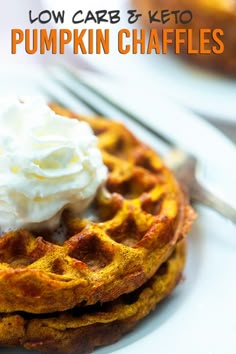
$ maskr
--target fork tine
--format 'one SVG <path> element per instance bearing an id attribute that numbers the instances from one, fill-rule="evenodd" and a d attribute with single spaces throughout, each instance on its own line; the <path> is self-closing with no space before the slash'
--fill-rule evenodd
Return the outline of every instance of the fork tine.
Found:
<path id="1" fill-rule="evenodd" d="M 50 71 L 49 74 L 53 78 L 53 82 L 57 84 L 58 87 L 62 88 L 64 92 L 66 92 L 72 97 L 83 104 L 86 108 L 88 108 L 90 113 L 95 115 L 102 116 L 105 114 L 91 103 L 84 95 L 79 92 L 72 89 L 68 82 L 67 82 L 61 78 L 55 75 Z M 51 90 L 46 87 L 42 87 L 42 91 L 45 92 L 46 96 L 54 102 L 65 108 L 69 108 L 67 107 L 66 106 L 65 101 L 56 94 L 54 94 Z"/>
<path id="2" fill-rule="evenodd" d="M 96 88 L 92 86 L 82 78 L 77 70 L 63 63 L 61 64 L 57 64 L 57 69 L 64 73 L 64 79 L 60 78 L 56 75 L 54 75 L 54 79 L 69 92 L 75 98 L 86 104 L 91 111 L 97 115 L 102 116 L 106 116 L 107 114 L 105 108 L 105 106 L 112 108 L 113 111 L 120 113 L 131 121 L 135 122 L 137 124 L 156 137 L 164 143 L 170 147 L 174 147 L 174 145 L 169 139 L 164 136 L 160 134 L 155 130 L 126 109 L 122 107 L 112 100 L 112 99 L 96 89 Z M 69 85 L 68 81 L 72 81 L 78 85 L 78 90 L 76 90 Z M 68 80 L 65 80 L 66 76 Z M 87 97 L 89 95 L 91 99 Z M 51 76 L 53 74 L 50 72 Z"/>
<path id="3" fill-rule="evenodd" d="M 164 156 L 170 151 L 170 146 L 163 142 L 163 139 L 158 139 L 157 135 L 152 131 L 148 130 L 132 120 L 127 118 L 102 101 L 93 94 L 92 94 L 81 85 L 72 74 L 72 79 L 66 72 L 62 71 L 61 66 L 52 65 L 46 68 L 45 70 L 47 74 L 47 79 L 41 82 L 40 85 L 41 92 L 47 101 L 56 103 L 65 108 L 75 112 L 78 112 L 82 115 L 89 115 L 94 114 L 97 116 L 101 115 L 107 119 L 111 117 L 125 123 L 131 131 L 135 131 L 137 136 L 143 141 L 148 141 L 157 150 L 160 155 Z"/>

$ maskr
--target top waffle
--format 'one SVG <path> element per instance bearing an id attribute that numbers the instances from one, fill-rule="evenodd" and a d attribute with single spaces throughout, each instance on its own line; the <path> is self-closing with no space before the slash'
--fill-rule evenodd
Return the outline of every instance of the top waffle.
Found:
<path id="1" fill-rule="evenodd" d="M 65 219 L 68 230 L 68 237 L 63 243 L 54 242 L 50 235 L 37 236 L 23 230 L 11 232 L 3 236 L 0 241 L 0 312 L 25 311 L 35 313 L 41 313 L 67 310 L 79 304 L 87 305 L 102 302 L 110 301 L 125 293 L 131 292 L 147 281 L 168 258 L 173 251 L 178 240 L 186 235 L 192 223 L 193 213 L 172 173 L 166 168 L 157 154 L 134 137 L 122 124 L 102 119 L 78 117 L 87 121 L 98 137 L 98 143 L 103 155 L 104 162 L 110 170 L 105 188 L 99 191 L 93 206 L 93 218 L 73 218 L 66 214 Z M 59 114 L 74 117 L 75 115 L 57 106 L 52 107 Z"/>

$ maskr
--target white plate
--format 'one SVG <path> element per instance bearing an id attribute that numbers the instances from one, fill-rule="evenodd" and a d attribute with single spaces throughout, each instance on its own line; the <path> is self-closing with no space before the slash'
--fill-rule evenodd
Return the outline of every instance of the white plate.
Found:
<path id="1" fill-rule="evenodd" d="M 112 353 L 119 354 L 130 353 L 141 354 L 145 352 L 153 354 L 159 353 L 164 354 L 235 354 L 236 304 L 236 284 L 235 280 L 236 268 L 236 226 L 213 212 L 201 207 L 198 211 L 198 219 L 189 237 L 189 248 L 187 266 L 185 272 L 185 280 L 174 292 L 171 297 L 158 306 L 156 310 L 136 327 L 131 333 L 125 336 L 117 343 L 111 346 L 98 349 L 97 353 L 104 354 Z M 175 133 L 178 139 L 178 134 L 188 134 L 187 144 L 189 144 L 199 136 L 199 151 L 209 151 L 209 165 L 211 159 L 215 160 L 214 155 L 214 148 L 218 155 L 219 145 L 221 152 L 219 163 L 221 163 L 223 151 L 227 151 L 227 159 L 229 164 L 235 157 L 235 150 L 227 139 L 197 118 L 170 102 L 167 110 L 165 97 L 159 97 L 156 113 L 151 116 L 158 121 L 158 116 L 162 111 L 162 120 L 166 130 L 168 127 L 173 136 L 173 121 L 170 117 L 170 113 L 182 118 L 177 124 L 179 132 Z M 40 79 L 47 84 L 48 78 L 38 71 L 37 78 L 22 70 L 18 75 L 11 73 L 0 74 L 0 93 L 30 94 L 37 91 L 37 86 L 32 81 Z M 148 143 L 158 146 L 158 142 L 154 141 L 142 131 L 138 130 L 132 125 L 132 129 Z M 10 349 L 1 349 L 0 353 L 9 354 L 26 354 L 31 352 L 22 350 Z M 221 180 L 221 187 L 235 190 L 235 182 Z M 136 101 L 136 108 L 145 110 L 146 101 Z M 206 127 L 207 139 L 202 136 L 204 127 Z M 235 173 L 235 164 L 231 165 L 232 174 Z M 135 104 L 131 96 L 131 105 Z M 193 149 L 198 150 L 197 145 Z M 145 92 L 147 97 L 149 92 Z M 194 126 L 194 130 L 190 128 Z"/>
<path id="2" fill-rule="evenodd" d="M 99 25 L 88 22 L 87 28 L 110 28 L 110 34 L 111 38 L 110 43 L 111 48 L 110 55 L 78 55 L 73 57 L 78 59 L 78 65 L 80 65 L 85 61 L 92 67 L 108 75 L 115 75 L 123 78 L 136 80 L 138 84 L 148 88 L 154 91 L 158 88 L 173 99 L 194 111 L 212 119 L 217 119 L 236 122 L 236 80 L 227 78 L 213 73 L 208 73 L 197 68 L 189 65 L 185 62 L 177 59 L 173 56 L 150 54 L 152 55 L 122 55 L 118 53 L 117 46 L 117 31 L 121 28 L 133 28 L 138 26 L 138 22 L 134 25 L 128 25 L 126 13 L 127 9 L 133 9 L 134 7 L 129 0 L 104 0 L 97 2 L 93 0 L 87 0 L 79 3 L 75 0 L 68 1 L 64 0 L 43 0 L 44 8 L 52 8 L 56 10 L 66 10 L 65 22 L 61 26 L 65 28 L 72 28 L 71 17 L 78 9 L 82 9 L 85 14 L 88 9 L 94 10 L 105 9 L 120 9 L 121 13 L 121 21 L 116 25 L 110 25 L 107 23 Z M 83 24 L 78 28 L 83 28 L 87 26 Z"/>

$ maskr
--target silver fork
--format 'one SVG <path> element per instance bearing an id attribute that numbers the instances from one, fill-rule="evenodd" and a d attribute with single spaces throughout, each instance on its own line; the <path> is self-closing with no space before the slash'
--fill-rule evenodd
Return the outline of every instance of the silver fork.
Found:
<path id="1" fill-rule="evenodd" d="M 154 129 L 130 111 L 119 105 L 107 95 L 99 91 L 83 78 L 80 77 L 77 71 L 70 67 L 59 64 L 56 72 L 49 68 L 48 73 L 53 82 L 64 92 L 63 97 L 57 94 L 56 90 L 53 90 L 43 85 L 42 90 L 46 92 L 46 96 L 56 103 L 67 108 L 74 108 L 68 103 L 70 96 L 79 101 L 91 112 L 99 116 L 107 116 L 106 106 L 113 110 L 122 114 L 127 120 L 140 127 L 170 148 L 168 153 L 164 157 L 165 162 L 172 170 L 175 174 L 176 178 L 184 185 L 187 190 L 192 201 L 196 201 L 213 209 L 236 224 L 236 208 L 221 198 L 207 188 L 199 181 L 197 172 L 199 164 L 196 158 L 185 151 L 175 146 L 174 143 Z M 71 80 L 75 81 L 80 90 L 75 90 L 71 85 Z M 64 74 L 61 76 L 56 74 L 59 72 Z"/>

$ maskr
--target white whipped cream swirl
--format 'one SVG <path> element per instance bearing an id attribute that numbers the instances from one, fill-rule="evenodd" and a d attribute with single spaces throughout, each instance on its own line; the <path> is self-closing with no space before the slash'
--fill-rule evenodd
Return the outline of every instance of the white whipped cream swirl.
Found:
<path id="1" fill-rule="evenodd" d="M 55 229 L 59 224 L 62 211 L 67 208 L 76 213 L 81 213 L 86 209 L 94 197 L 99 186 L 105 181 L 107 174 L 107 168 L 103 163 L 101 153 L 97 147 L 97 139 L 88 124 L 84 122 L 80 122 L 76 119 L 69 119 L 56 114 L 39 98 L 26 98 L 23 103 L 14 97 L 0 98 L 0 227 L 1 233 L 14 229 L 24 228 L 40 230 L 44 228 Z"/>

